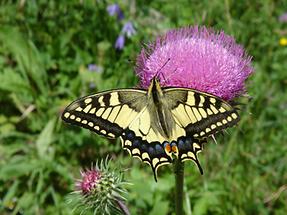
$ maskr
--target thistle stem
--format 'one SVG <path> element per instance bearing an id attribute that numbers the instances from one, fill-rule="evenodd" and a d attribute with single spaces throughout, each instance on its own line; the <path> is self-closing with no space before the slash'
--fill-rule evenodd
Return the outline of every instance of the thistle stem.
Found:
<path id="1" fill-rule="evenodd" d="M 183 215 L 183 194 L 184 176 L 184 163 L 177 159 L 175 162 L 174 166 L 175 182 L 176 183 L 175 190 L 175 201 L 176 211 L 176 215 Z"/>
<path id="2" fill-rule="evenodd" d="M 123 213 L 125 215 L 130 215 L 129 209 L 128 208 L 123 202 L 123 201 L 116 199 L 116 201 L 120 209 Z"/>

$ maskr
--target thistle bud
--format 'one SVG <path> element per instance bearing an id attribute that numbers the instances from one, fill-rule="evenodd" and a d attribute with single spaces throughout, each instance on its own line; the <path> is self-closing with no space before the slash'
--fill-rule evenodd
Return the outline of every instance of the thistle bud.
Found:
<path id="1" fill-rule="evenodd" d="M 81 175 L 80 179 L 76 180 L 76 191 L 72 192 L 70 198 L 70 203 L 74 205 L 74 210 L 83 214 L 87 213 L 98 214 L 129 214 L 128 210 L 124 203 L 125 199 L 122 195 L 126 193 L 124 186 L 129 183 L 123 181 L 122 173 L 117 173 L 116 169 L 109 168 L 109 160 L 107 159 L 96 164 L 95 166 L 91 166 L 91 168 L 80 171 Z"/>

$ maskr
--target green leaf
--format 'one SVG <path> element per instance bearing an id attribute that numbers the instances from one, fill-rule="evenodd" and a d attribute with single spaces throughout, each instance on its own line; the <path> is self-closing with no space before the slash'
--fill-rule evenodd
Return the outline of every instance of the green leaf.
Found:
<path id="1" fill-rule="evenodd" d="M 148 214 L 151 215 L 164 215 L 168 214 L 168 210 L 169 202 L 165 200 L 163 200 L 162 201 L 161 196 L 158 196 L 155 200 L 153 204 L 154 205 L 150 213 Z"/>
<path id="2" fill-rule="evenodd" d="M 10 205 L 12 202 L 13 204 L 13 199 L 16 195 L 20 181 L 19 183 L 19 180 L 17 180 L 13 182 L 12 187 L 11 185 L 8 191 L 5 195 L 3 200 L 3 204 L 6 208 L 6 204 L 7 206 Z"/>
<path id="3" fill-rule="evenodd" d="M 11 159 L 9 164 L 6 165 L 2 165 L 0 168 L 0 179 L 7 180 L 12 178 L 19 177 L 25 175 L 29 175 L 31 172 L 32 171 L 38 167 L 38 163 L 34 161 L 35 160 L 30 161 L 25 157 L 24 156 L 16 157 L 14 155 L 13 159 Z"/>
<path id="4" fill-rule="evenodd" d="M 21 198 L 20 198 L 18 203 L 17 208 L 23 209 L 29 214 L 35 214 L 37 206 L 37 203 L 35 193 L 29 192 L 25 192 Z"/>
<path id="5" fill-rule="evenodd" d="M 49 147 L 53 140 L 53 132 L 55 125 L 56 119 L 54 118 L 47 123 L 45 127 L 42 131 L 38 137 L 37 141 L 36 142 L 36 146 L 39 158 L 47 158 L 48 155 L 49 157 Z"/>
<path id="6" fill-rule="evenodd" d="M 5 124 L 0 126 L 0 133 L 3 135 L 8 134 L 15 130 L 15 126 L 11 123 L 7 123 Z"/>
<path id="7" fill-rule="evenodd" d="M 10 92 L 19 93 L 23 94 L 32 93 L 29 83 L 21 74 L 16 72 L 14 68 L 14 70 L 10 68 L 6 68 L 1 72 L 0 73 L 0 78 L 1 82 L 0 89 L 3 90 Z"/>
<path id="8" fill-rule="evenodd" d="M 204 192 L 203 196 L 198 200 L 195 203 L 194 209 L 192 214 L 201 215 L 207 214 L 209 208 L 217 208 L 214 206 L 217 206 L 218 202 L 217 197 L 214 193 L 210 192 L 206 191 L 208 192 Z"/>
<path id="9" fill-rule="evenodd" d="M 15 27 L 1 26 L 0 37 L 0 43 L 3 43 L 10 53 L 12 54 L 16 61 L 21 73 L 25 79 L 25 80 L 30 82 L 30 84 L 35 85 L 39 89 L 42 94 L 46 94 L 48 85 L 47 84 L 47 76 L 44 65 L 41 58 L 40 54 L 32 41 L 24 37 Z"/>

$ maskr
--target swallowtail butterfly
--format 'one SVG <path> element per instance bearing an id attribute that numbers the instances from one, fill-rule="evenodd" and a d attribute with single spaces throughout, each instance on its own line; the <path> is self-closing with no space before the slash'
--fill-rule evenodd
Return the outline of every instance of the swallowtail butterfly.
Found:
<path id="1" fill-rule="evenodd" d="M 91 95 L 78 99 L 67 106 L 62 115 L 62 119 L 66 122 L 85 128 L 109 138 L 120 138 L 123 148 L 129 152 L 131 156 L 137 157 L 142 161 L 151 165 L 156 180 L 157 170 L 160 166 L 171 163 L 176 158 L 182 161 L 191 160 L 195 162 L 202 174 L 201 168 L 196 154 L 201 151 L 206 138 L 228 127 L 235 125 L 239 120 L 239 116 L 235 108 L 223 100 L 213 95 L 195 90 L 186 88 L 177 88 L 173 87 L 161 88 L 160 84 L 157 78 L 153 78 L 148 90 L 138 89 L 119 89 L 106 91 Z"/>

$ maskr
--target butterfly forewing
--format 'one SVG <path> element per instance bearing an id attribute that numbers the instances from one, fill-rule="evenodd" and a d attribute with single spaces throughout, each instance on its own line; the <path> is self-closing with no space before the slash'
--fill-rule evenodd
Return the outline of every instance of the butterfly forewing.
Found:
<path id="1" fill-rule="evenodd" d="M 122 146 L 134 157 L 138 158 L 142 161 L 149 164 L 152 168 L 156 177 L 156 172 L 158 167 L 172 162 L 171 157 L 166 154 L 162 142 L 164 142 L 164 137 L 152 128 L 152 119 L 150 111 L 147 108 L 148 98 L 145 91 L 141 90 L 126 89 L 122 90 L 114 90 L 88 96 L 79 99 L 71 103 L 64 111 L 62 115 L 62 119 L 67 122 L 76 125 L 89 129 L 101 135 L 111 138 L 121 137 Z"/>
<path id="2" fill-rule="evenodd" d="M 146 103 L 142 101 L 146 100 L 146 92 L 143 90 L 129 89 L 124 90 L 114 90 L 92 95 L 81 98 L 75 101 L 68 106 L 64 111 L 62 115 L 62 119 L 67 122 L 73 124 L 89 129 L 101 135 L 111 138 L 119 137 L 133 120 L 134 120 L 144 107 Z"/>
<path id="3" fill-rule="evenodd" d="M 190 89 L 182 88 L 168 88 L 164 90 L 164 94 L 166 98 L 169 102 L 171 112 L 179 125 L 186 131 L 186 135 L 191 136 L 195 138 L 204 138 L 210 136 L 215 133 L 222 130 L 227 127 L 231 127 L 239 121 L 239 116 L 235 108 L 234 108 L 225 101 L 217 97 L 210 94 L 204 93 Z"/>

